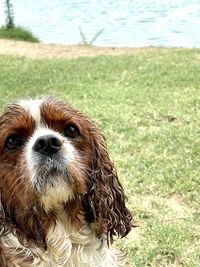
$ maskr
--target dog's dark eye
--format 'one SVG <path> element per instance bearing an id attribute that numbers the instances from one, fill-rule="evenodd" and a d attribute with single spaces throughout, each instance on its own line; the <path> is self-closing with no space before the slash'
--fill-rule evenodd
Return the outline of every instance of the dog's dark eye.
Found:
<path id="1" fill-rule="evenodd" d="M 65 131 L 65 136 L 73 139 L 76 138 L 78 138 L 80 134 L 78 127 L 74 125 L 66 125 L 65 128 L 64 133 Z"/>
<path id="2" fill-rule="evenodd" d="M 11 150 L 9 151 L 13 151 L 17 149 L 23 145 L 24 143 L 24 139 L 18 136 L 16 136 L 12 135 L 14 136 L 9 136 L 6 141 L 6 149 Z"/>

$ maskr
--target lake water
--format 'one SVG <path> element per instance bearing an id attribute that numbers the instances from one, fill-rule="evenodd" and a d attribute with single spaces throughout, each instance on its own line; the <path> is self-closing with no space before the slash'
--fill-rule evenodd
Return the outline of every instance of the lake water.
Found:
<path id="1" fill-rule="evenodd" d="M 80 27 L 89 42 L 99 30 L 105 29 L 93 44 L 101 46 L 127 46 L 132 47 L 149 46 L 182 47 L 200 47 L 200 0 L 118 0 L 36 0 L 32 1 L 28 0 L 12 0 L 14 8 L 15 19 L 15 23 L 28 28 L 45 43 L 76 44 L 81 43 Z M 0 26 L 4 23 L 5 19 L 4 14 L 4 0 L 0 0 Z"/>

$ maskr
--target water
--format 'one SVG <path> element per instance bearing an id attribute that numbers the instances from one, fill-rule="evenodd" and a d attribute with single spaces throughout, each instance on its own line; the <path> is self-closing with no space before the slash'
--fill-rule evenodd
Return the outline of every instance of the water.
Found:
<path id="1" fill-rule="evenodd" d="M 28 0 L 12 0 L 15 16 L 15 24 L 29 28 L 43 43 L 77 44 L 81 42 L 79 26 L 89 42 L 97 32 L 104 28 L 103 33 L 98 37 L 94 44 L 101 46 L 127 46 L 132 47 L 149 46 L 182 47 L 200 47 L 200 0 L 118 0 L 36 0 L 32 1 Z M 0 26 L 5 22 L 3 4 L 5 0 L 0 0 Z"/>

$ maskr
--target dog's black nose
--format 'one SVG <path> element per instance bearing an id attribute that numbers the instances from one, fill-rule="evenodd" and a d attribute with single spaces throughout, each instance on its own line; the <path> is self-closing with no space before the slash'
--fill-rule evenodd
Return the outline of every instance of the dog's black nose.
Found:
<path id="1" fill-rule="evenodd" d="M 36 140 L 36 141 L 33 147 L 33 150 L 41 154 L 50 156 L 56 153 L 60 150 L 62 144 L 60 140 L 56 136 L 52 135 L 45 135 L 40 137 Z"/>

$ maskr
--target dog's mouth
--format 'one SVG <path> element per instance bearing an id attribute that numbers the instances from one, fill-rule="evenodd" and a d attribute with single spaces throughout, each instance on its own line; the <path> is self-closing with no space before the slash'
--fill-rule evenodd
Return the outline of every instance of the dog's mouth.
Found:
<path id="1" fill-rule="evenodd" d="M 34 183 L 34 187 L 39 191 L 43 190 L 47 184 L 53 187 L 57 185 L 60 180 L 64 180 L 67 184 L 71 184 L 71 176 L 64 159 L 63 159 L 59 157 L 50 157 L 46 159 L 41 159 L 37 167 L 36 176 L 36 178 Z"/>

